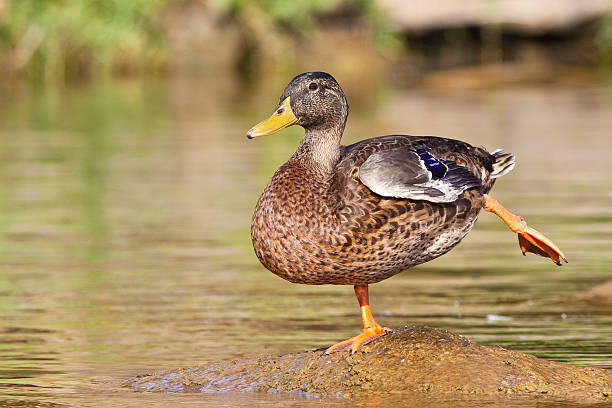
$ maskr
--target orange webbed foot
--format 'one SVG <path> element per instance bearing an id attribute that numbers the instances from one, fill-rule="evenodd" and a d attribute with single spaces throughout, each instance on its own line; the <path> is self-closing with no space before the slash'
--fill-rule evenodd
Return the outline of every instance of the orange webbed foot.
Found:
<path id="1" fill-rule="evenodd" d="M 519 245 L 524 256 L 527 251 L 543 257 L 547 257 L 553 260 L 556 264 L 560 266 L 562 265 L 561 260 L 568 264 L 567 259 L 561 250 L 549 239 L 541 233 L 525 224 L 525 230 L 518 232 Z"/>
<path id="2" fill-rule="evenodd" d="M 530 252 L 540 256 L 547 257 L 553 260 L 557 265 L 561 266 L 561 260 L 567 263 L 568 261 L 563 253 L 554 242 L 538 231 L 531 227 L 529 227 L 522 217 L 516 215 L 511 213 L 506 209 L 493 197 L 486 194 L 484 195 L 485 201 L 483 207 L 486 211 L 492 212 L 499 216 L 508 226 L 510 229 L 518 234 L 519 245 L 523 254 Z"/>
<path id="3" fill-rule="evenodd" d="M 366 328 L 358 335 L 335 344 L 326 349 L 325 354 L 331 354 L 337 352 L 348 350 L 350 355 L 354 354 L 361 346 L 367 344 L 380 337 L 392 331 L 390 328 L 384 327 L 377 324 Z"/>
<path id="4" fill-rule="evenodd" d="M 349 350 L 351 356 L 361 346 L 371 342 L 377 338 L 382 336 L 391 331 L 391 329 L 379 325 L 375 320 L 371 312 L 369 304 L 368 285 L 355 285 L 354 288 L 360 307 L 363 326 L 363 331 L 358 335 L 333 345 L 326 349 L 325 353 L 330 354 L 341 351 Z"/>

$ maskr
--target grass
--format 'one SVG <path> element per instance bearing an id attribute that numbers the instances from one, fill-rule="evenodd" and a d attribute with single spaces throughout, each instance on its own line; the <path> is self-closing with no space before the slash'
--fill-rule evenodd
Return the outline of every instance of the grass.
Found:
<path id="1" fill-rule="evenodd" d="M 0 0 L 0 76 L 17 73 L 30 79 L 45 82 L 55 82 L 74 78 L 93 77 L 114 74 L 164 70 L 171 63 L 168 51 L 166 33 L 160 21 L 168 7 L 186 5 L 189 0 Z M 307 35 L 316 25 L 318 16 L 341 9 L 368 20 L 374 28 L 375 40 L 384 45 L 392 38 L 383 21 L 373 0 L 212 0 L 203 3 L 226 23 L 233 24 L 241 30 L 247 48 L 278 48 L 283 46 L 283 38 Z M 278 41 L 271 43 L 268 37 L 275 36 Z M 257 26 L 271 28 L 258 31 Z"/>
<path id="2" fill-rule="evenodd" d="M 295 48 L 293 39 L 307 36 L 325 16 L 347 17 L 353 21 L 359 19 L 369 25 L 374 41 L 383 52 L 401 49 L 402 42 L 397 34 L 390 29 L 387 21 L 374 0 L 100 0 L 0 0 L 0 77 L 12 77 L 17 74 L 32 80 L 46 82 L 59 82 L 75 78 L 88 78 L 117 74 L 165 71 L 172 63 L 167 41 L 167 33 L 161 23 L 162 18 L 169 8 L 201 1 L 222 24 L 232 24 L 241 31 L 245 58 L 235 61 L 236 66 L 243 68 L 258 61 L 253 60 L 283 54 L 283 50 Z M 588 36 L 584 47 L 595 50 L 593 62 L 612 67 L 612 13 L 598 21 L 596 34 Z M 406 34 L 404 44 L 411 38 Z"/>
<path id="3" fill-rule="evenodd" d="M 68 1 L 52 0 L 0 0 L 0 26 L 0 50 L 3 56 L 2 66 L 6 70 L 25 73 L 29 78 L 51 80 L 96 75 L 111 72 L 135 71 L 161 67 L 164 63 L 164 41 L 162 31 L 157 21 L 161 8 L 172 0 L 72 0 Z"/>

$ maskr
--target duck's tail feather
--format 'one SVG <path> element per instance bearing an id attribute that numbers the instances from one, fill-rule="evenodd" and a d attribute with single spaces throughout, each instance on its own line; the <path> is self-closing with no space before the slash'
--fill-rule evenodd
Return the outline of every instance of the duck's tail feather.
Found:
<path id="1" fill-rule="evenodd" d="M 513 154 L 506 152 L 502 149 L 498 149 L 490 153 L 495 159 L 493 165 L 492 163 L 493 170 L 490 175 L 493 179 L 503 176 L 509 172 L 514 168 L 515 164 L 515 157 Z"/>

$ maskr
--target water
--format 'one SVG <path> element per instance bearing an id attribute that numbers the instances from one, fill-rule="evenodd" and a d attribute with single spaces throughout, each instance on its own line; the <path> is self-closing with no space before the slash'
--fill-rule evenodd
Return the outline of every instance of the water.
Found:
<path id="1" fill-rule="evenodd" d="M 246 395 L 161 395 L 136 393 L 120 387 L 122 380 L 140 373 L 234 358 L 280 354 L 322 347 L 356 334 L 360 328 L 358 307 L 351 287 L 294 285 L 277 278 L 259 265 L 250 247 L 249 224 L 254 204 L 271 174 L 293 151 L 301 134 L 299 129 L 248 142 L 244 132 L 271 112 L 285 81 L 261 83 L 249 88 L 229 78 L 124 82 L 63 89 L 34 90 L 18 87 L 0 95 L 0 406 L 82 407 L 196 406 L 311 406 L 322 402 L 301 397 Z M 463 243 L 446 256 L 370 287 L 373 311 L 381 323 L 392 328 L 412 324 L 446 328 L 485 344 L 500 345 L 571 364 L 612 368 L 611 307 L 578 301 L 575 295 L 612 277 L 612 160 L 612 89 L 605 86 L 527 86 L 485 91 L 438 91 L 398 89 L 382 84 L 365 93 L 356 86 L 346 88 L 352 110 L 344 142 L 390 133 L 432 134 L 462 139 L 491 149 L 502 147 L 518 155 L 517 169 L 499 181 L 492 192 L 503 204 L 553 239 L 564 251 L 571 263 L 561 268 L 533 254 L 522 258 L 515 236 L 494 215 L 484 214 Z M 397 399 L 346 402 L 329 399 L 325 406 L 396 405 Z M 422 406 L 419 401 L 401 401 L 404 406 Z"/>

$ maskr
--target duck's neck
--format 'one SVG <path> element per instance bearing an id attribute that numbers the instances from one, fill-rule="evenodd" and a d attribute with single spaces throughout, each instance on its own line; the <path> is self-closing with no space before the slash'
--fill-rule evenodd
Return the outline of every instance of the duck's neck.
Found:
<path id="1" fill-rule="evenodd" d="M 300 144 L 296 150 L 292 158 L 298 161 L 302 165 L 310 169 L 323 176 L 327 176 L 333 173 L 336 165 L 339 161 L 341 156 L 341 146 L 340 142 L 344 129 L 345 123 L 344 121 L 333 127 L 317 128 L 307 128 Z"/>

